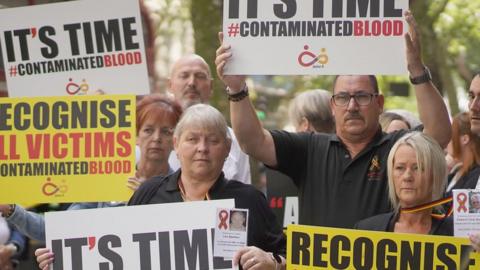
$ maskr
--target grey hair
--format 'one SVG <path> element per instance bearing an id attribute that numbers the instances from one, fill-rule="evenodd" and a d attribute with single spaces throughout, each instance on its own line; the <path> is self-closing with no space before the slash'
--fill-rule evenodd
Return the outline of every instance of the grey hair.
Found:
<path id="1" fill-rule="evenodd" d="M 386 132 L 386 131 L 390 125 L 394 120 L 398 120 L 403 122 L 404 123 L 405 123 L 409 130 L 410 129 L 411 129 L 410 123 L 402 116 L 401 115 L 394 112 L 384 112 L 379 116 L 379 120 L 382 130 L 382 131 Z"/>
<path id="2" fill-rule="evenodd" d="M 442 197 L 446 186 L 447 172 L 444 151 L 436 141 L 427 135 L 421 132 L 416 131 L 408 133 L 399 139 L 394 145 L 389 153 L 387 163 L 388 177 L 389 197 L 395 211 L 399 211 L 400 207 L 398 198 L 395 191 L 395 187 L 393 179 L 394 161 L 394 157 L 399 147 L 405 145 L 412 147 L 416 154 L 418 167 L 423 177 L 432 179 L 432 196 L 431 200 L 436 200 Z"/>
<path id="3" fill-rule="evenodd" d="M 227 123 L 223 115 L 215 108 L 209 105 L 205 104 L 197 104 L 192 106 L 191 106 L 185 110 L 180 120 L 176 126 L 174 133 L 175 138 L 180 138 L 185 129 L 193 127 L 200 128 L 217 131 L 227 140 L 231 140 L 231 136 L 228 130 Z"/>
<path id="4" fill-rule="evenodd" d="M 289 117 L 292 124 L 297 128 L 300 126 L 303 118 L 306 118 L 312 125 L 317 132 L 323 132 L 332 133 L 335 129 L 334 119 L 330 107 L 330 103 L 331 95 L 329 91 L 321 89 L 315 89 L 303 92 L 299 94 L 290 102 L 289 109 Z"/>
<path id="5" fill-rule="evenodd" d="M 476 198 L 480 200 L 480 193 L 471 193 L 470 199 L 471 198 Z"/>

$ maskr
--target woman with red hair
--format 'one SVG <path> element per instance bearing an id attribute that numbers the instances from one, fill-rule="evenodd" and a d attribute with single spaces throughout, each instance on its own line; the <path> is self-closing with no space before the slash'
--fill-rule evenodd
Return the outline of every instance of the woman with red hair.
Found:
<path id="1" fill-rule="evenodd" d="M 128 186 L 135 191 L 141 183 L 154 176 L 166 176 L 173 172 L 168 163 L 168 158 L 173 148 L 173 131 L 182 113 L 181 106 L 173 100 L 163 95 L 157 94 L 152 94 L 142 98 L 137 102 L 136 119 L 137 123 L 136 132 L 136 144 L 139 151 L 136 176 L 128 178 Z"/>
<path id="2" fill-rule="evenodd" d="M 461 163 L 461 165 L 457 166 L 455 171 L 449 174 L 448 178 L 449 182 L 446 190 L 448 195 L 450 195 L 452 189 L 475 189 L 480 175 L 480 137 L 473 133 L 471 131 L 470 117 L 468 113 L 464 112 L 459 114 L 458 114 L 453 118 L 452 125 L 452 136 L 450 144 L 448 145 L 447 150 L 453 159 Z"/>

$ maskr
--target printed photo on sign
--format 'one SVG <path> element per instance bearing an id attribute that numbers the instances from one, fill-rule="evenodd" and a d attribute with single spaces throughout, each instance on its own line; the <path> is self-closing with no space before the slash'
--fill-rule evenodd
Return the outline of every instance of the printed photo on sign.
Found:
<path id="1" fill-rule="evenodd" d="M 467 237 L 471 234 L 480 233 L 480 190 L 466 189 L 458 189 L 453 191 L 454 235 L 461 237 Z"/>
<path id="2" fill-rule="evenodd" d="M 470 191 L 469 196 L 469 213 L 480 213 L 480 191 Z"/>
<path id="3" fill-rule="evenodd" d="M 90 94 L 103 91 L 110 94 L 146 94 L 150 93 L 139 4 L 139 0 L 83 0 L 44 4 L 13 8 L 0 9 L 0 39 L 9 95 L 11 97 L 42 96 L 69 96 Z M 29 18 L 24 20 L 18 18 Z"/>
<path id="4" fill-rule="evenodd" d="M 376 74 L 403 75 L 407 73 L 405 58 L 405 46 L 404 35 L 408 29 L 402 14 L 408 9 L 408 0 L 350 1 L 324 0 L 302 1 L 297 0 L 283 1 L 252 1 L 224 0 L 223 23 L 224 42 L 232 46 L 233 56 L 225 68 L 225 74 L 260 75 L 301 75 L 316 74 L 331 75 L 354 74 Z"/>
<path id="5" fill-rule="evenodd" d="M 217 226 L 215 227 L 214 248 L 214 255 L 219 257 L 228 258 L 233 258 L 234 254 L 242 247 L 246 247 L 247 243 L 248 217 L 248 209 L 228 209 L 222 208 L 217 210 L 217 216 L 216 214 Z"/>

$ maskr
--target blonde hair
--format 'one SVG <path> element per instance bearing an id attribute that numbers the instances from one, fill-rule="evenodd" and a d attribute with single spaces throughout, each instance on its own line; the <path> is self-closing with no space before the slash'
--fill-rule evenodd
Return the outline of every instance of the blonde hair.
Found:
<path id="1" fill-rule="evenodd" d="M 395 191 L 395 187 L 393 179 L 394 161 L 395 155 L 399 147 L 403 145 L 407 145 L 414 149 L 416 155 L 418 168 L 422 175 L 422 176 L 432 180 L 432 200 L 440 199 L 443 195 L 446 186 L 447 172 L 444 151 L 436 141 L 425 134 L 421 132 L 410 132 L 399 139 L 392 148 L 388 156 L 387 164 L 388 176 L 389 197 L 395 211 L 398 211 L 400 207 L 398 198 Z"/>

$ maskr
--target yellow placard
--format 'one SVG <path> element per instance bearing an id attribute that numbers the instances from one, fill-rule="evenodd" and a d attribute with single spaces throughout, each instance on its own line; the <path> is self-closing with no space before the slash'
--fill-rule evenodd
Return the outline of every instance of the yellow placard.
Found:
<path id="1" fill-rule="evenodd" d="M 127 178 L 135 173 L 135 95 L 86 96 L 62 97 L 15 98 L 0 98 L 0 203 L 20 203 L 25 204 L 55 202 L 83 202 L 128 200 L 132 192 L 126 188 Z"/>
<path id="2" fill-rule="evenodd" d="M 468 239 L 445 236 L 438 236 L 366 231 L 313 226 L 289 225 L 287 229 L 287 269 L 297 270 L 338 269 L 421 269 L 427 270 L 436 269 L 480 269 L 480 253 L 473 252 Z"/>

